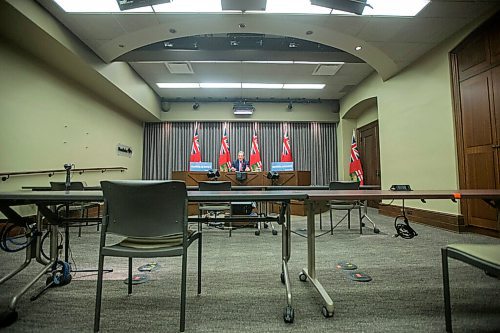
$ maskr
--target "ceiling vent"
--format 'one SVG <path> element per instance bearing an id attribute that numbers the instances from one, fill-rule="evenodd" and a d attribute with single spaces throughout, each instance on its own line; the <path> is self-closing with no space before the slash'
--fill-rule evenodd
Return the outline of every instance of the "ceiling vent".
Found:
<path id="1" fill-rule="evenodd" d="M 314 70 L 312 74 L 312 75 L 323 76 L 332 76 L 336 74 L 340 69 L 342 66 L 342 64 L 326 65 L 319 64 Z"/>
<path id="2" fill-rule="evenodd" d="M 186 62 L 165 62 L 165 64 L 170 73 L 175 74 L 194 74 L 193 70 L 190 63 Z"/>

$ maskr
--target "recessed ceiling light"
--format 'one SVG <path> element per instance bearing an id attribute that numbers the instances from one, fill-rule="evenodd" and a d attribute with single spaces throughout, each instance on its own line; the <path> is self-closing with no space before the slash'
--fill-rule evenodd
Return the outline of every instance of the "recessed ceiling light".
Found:
<path id="1" fill-rule="evenodd" d="M 362 46 L 356 46 L 355 49 L 356 51 L 360 51 L 362 48 Z"/>
<path id="2" fill-rule="evenodd" d="M 308 30 L 307 32 L 306 30 L 306 35 L 312 35 L 313 33 L 313 31 L 312 30 Z"/>
<path id="3" fill-rule="evenodd" d="M 239 42 L 234 40 L 231 40 L 230 43 L 231 46 L 238 46 L 239 44 Z"/>
<path id="4" fill-rule="evenodd" d="M 232 89 L 236 88 L 251 89 L 323 89 L 325 86 L 325 84 L 294 84 L 272 83 L 238 83 L 240 82 L 232 83 L 209 83 L 156 83 L 159 88 L 183 89 L 188 88 L 197 88 L 220 89 Z"/>
<path id="5" fill-rule="evenodd" d="M 176 29 L 172 28 L 171 29 L 170 27 L 169 32 L 173 34 L 177 32 Z"/>
<path id="6" fill-rule="evenodd" d="M 247 26 L 243 23 L 241 23 L 237 26 L 239 26 L 239 28 L 244 28 Z"/>

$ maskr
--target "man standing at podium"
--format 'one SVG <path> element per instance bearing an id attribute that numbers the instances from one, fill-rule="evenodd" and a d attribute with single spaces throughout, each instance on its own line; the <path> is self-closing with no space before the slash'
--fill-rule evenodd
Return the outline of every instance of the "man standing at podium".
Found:
<path id="1" fill-rule="evenodd" d="M 245 160 L 244 155 L 245 155 L 243 151 L 239 151 L 238 154 L 238 159 L 233 162 L 231 170 L 233 171 L 240 172 L 245 172 L 250 171 L 249 161 Z"/>

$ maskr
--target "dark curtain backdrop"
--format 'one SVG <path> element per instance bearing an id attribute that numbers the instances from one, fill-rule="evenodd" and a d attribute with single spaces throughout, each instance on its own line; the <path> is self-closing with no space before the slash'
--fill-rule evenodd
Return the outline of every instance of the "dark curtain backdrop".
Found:
<path id="1" fill-rule="evenodd" d="M 238 151 L 244 151 L 246 159 L 250 160 L 250 152 L 253 129 L 257 130 L 260 152 L 264 170 L 269 170 L 272 161 L 280 161 L 283 137 L 284 123 L 272 122 L 198 122 L 199 138 L 202 161 L 212 162 L 214 168 L 218 168 L 219 151 L 221 146 L 222 132 L 224 123 L 227 127 L 232 161 L 236 159 Z M 190 154 L 195 123 L 191 122 L 164 122 L 162 123 L 146 123 L 144 133 L 143 179 L 170 179 L 172 171 L 188 171 Z M 337 156 L 336 123 L 298 123 L 291 122 L 287 124 L 295 170 L 302 170 L 311 171 L 311 183 L 315 185 L 326 185 L 332 180 L 337 180 Z"/>

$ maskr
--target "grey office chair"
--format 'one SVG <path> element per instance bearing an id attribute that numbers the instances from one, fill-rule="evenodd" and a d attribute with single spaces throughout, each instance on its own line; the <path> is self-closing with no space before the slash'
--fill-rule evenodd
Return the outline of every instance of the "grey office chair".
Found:
<path id="1" fill-rule="evenodd" d="M 446 332 L 452 332 L 451 306 L 450 297 L 449 278 L 448 261 L 448 257 L 456 259 L 476 267 L 483 270 L 487 273 L 493 276 L 500 277 L 500 244 L 451 244 L 441 249 L 442 260 L 443 282 Z"/>
<path id="2" fill-rule="evenodd" d="M 199 208 L 200 216 L 205 215 L 209 219 L 209 214 L 214 214 L 214 218 L 216 219 L 218 214 L 224 214 L 227 212 L 231 215 L 231 202 L 218 202 L 212 203 L 208 202 L 204 202 L 199 204 Z M 231 191 L 231 182 L 227 181 L 205 181 L 203 182 L 199 182 L 199 191 Z M 210 225 L 218 226 L 225 223 L 214 222 L 214 223 L 209 222 L 209 226 Z M 231 236 L 232 228 L 232 224 L 230 219 L 229 224 L 229 236 Z"/>
<path id="3" fill-rule="evenodd" d="M 362 215 L 361 211 L 362 205 L 359 201 L 350 201 L 336 200 L 332 200 L 328 202 L 330 217 L 330 234 L 333 235 L 333 231 L 347 216 L 348 223 L 348 227 L 350 230 L 351 214 L 351 210 L 357 209 L 359 212 L 360 234 L 362 234 Z M 332 181 L 329 185 L 329 190 L 359 190 L 360 182 Z M 337 210 L 348 211 L 338 223 L 333 227 L 333 220 L 332 211 Z"/>
<path id="4" fill-rule="evenodd" d="M 182 256 L 181 299 L 180 324 L 180 331 L 183 332 L 185 328 L 186 288 L 187 264 L 187 250 L 194 240 L 198 240 L 198 294 L 201 294 L 201 270 L 202 236 L 200 232 L 188 231 L 187 206 L 187 192 L 185 183 L 180 181 L 101 181 L 104 198 L 104 210 L 99 253 L 98 279 L 96 297 L 94 331 L 99 331 L 103 277 L 104 256 L 128 257 L 128 294 L 132 293 L 132 257 L 149 258 Z M 106 239 L 108 232 L 127 237 L 118 244 L 110 245 L 106 244 Z"/>

